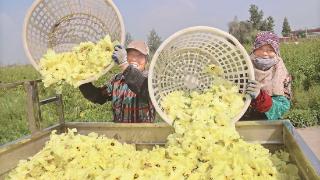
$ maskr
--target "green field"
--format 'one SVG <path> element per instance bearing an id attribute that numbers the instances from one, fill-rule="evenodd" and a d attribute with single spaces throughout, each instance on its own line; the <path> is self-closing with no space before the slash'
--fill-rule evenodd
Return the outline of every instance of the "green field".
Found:
<path id="1" fill-rule="evenodd" d="M 6 90 L 1 88 L 0 90 L 0 144 L 16 139 L 29 133 L 26 118 L 27 118 L 26 109 L 26 95 L 22 85 L 17 88 Z M 112 121 L 112 113 L 110 109 L 110 103 L 106 103 L 105 105 L 97 105 L 89 102 L 82 96 L 79 90 L 69 86 L 64 86 L 63 93 L 64 113 L 66 121 Z M 36 70 L 30 65 L 23 66 L 16 66 L 0 67 L 0 82 L 11 82 L 28 80 L 39 79 L 40 76 Z M 41 122 L 41 127 L 44 128 L 57 123 L 58 117 L 55 104 L 51 103 L 43 106 L 41 106 L 41 110 L 43 122 Z M 40 82 L 39 92 L 40 100 L 50 97 L 55 96 L 55 90 L 52 88 L 44 88 Z M 100 79 L 95 83 L 97 86 L 102 85 L 109 80 L 113 74 L 119 71 L 117 68 L 113 68 L 109 74 Z"/>
<path id="2" fill-rule="evenodd" d="M 320 39 L 313 40 L 303 40 L 298 43 L 281 44 L 281 55 L 294 78 L 293 87 L 294 92 L 293 107 L 285 117 L 290 119 L 296 127 L 300 127 L 311 126 L 319 124 L 320 114 Z M 26 99 L 23 87 L 19 87 L 12 89 L 0 89 L 0 144 L 14 140 L 25 135 L 29 134 L 26 118 Z M 83 98 L 79 90 L 68 86 L 63 88 L 63 97 L 65 117 L 66 121 L 112 121 L 112 115 L 110 103 L 103 105 L 95 105 Z M 29 80 L 40 79 L 39 75 L 31 65 L 15 66 L 0 67 L 0 81 L 3 83 Z M 50 104 L 42 107 L 41 109 L 43 120 L 40 127 L 44 128 L 56 123 L 58 118 L 54 104 Z M 40 85 L 39 89 L 40 99 L 42 99 L 53 96 L 55 91 L 51 88 L 46 89 Z M 113 68 L 111 72 L 97 81 L 95 85 L 102 85 L 112 77 L 120 69 Z"/>

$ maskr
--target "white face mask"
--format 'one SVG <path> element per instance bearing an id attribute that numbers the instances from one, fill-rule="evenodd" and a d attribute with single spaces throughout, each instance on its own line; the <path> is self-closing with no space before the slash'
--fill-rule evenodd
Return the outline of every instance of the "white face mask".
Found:
<path id="1" fill-rule="evenodd" d="M 264 71 L 268 70 L 278 62 L 276 58 L 261 58 L 257 57 L 252 61 L 255 67 L 256 68 L 260 70 Z"/>
<path id="2" fill-rule="evenodd" d="M 139 68 L 139 65 L 136 63 L 131 63 L 129 64 L 136 68 Z"/>

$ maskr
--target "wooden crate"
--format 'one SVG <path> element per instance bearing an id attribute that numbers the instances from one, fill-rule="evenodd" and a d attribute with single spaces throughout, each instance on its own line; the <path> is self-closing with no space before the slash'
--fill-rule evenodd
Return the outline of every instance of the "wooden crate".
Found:
<path id="1" fill-rule="evenodd" d="M 133 124 L 98 122 L 67 122 L 63 124 L 58 124 L 33 134 L 9 143 L 0 146 L 0 180 L 11 170 L 16 167 L 19 160 L 32 156 L 42 149 L 52 130 L 56 130 L 60 133 L 65 132 L 69 128 L 76 128 L 80 134 L 87 134 L 91 132 L 95 132 L 101 135 L 116 139 L 122 142 L 135 144 L 137 149 L 150 148 L 156 145 L 164 145 L 168 135 L 174 132 L 174 129 L 170 126 L 164 123 L 147 124 L 143 123 L 139 124 Z M 284 148 L 289 152 L 299 169 L 302 179 L 306 179 L 310 180 L 319 179 L 320 173 L 320 163 L 315 155 L 306 144 L 288 120 L 282 120 L 280 121 L 241 121 L 236 124 L 236 128 L 244 140 L 248 142 L 257 143 L 261 144 L 272 151 Z"/>

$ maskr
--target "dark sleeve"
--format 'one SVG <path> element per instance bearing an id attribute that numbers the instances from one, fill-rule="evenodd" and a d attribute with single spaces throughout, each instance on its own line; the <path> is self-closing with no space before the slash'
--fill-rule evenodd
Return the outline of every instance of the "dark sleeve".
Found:
<path id="1" fill-rule="evenodd" d="M 100 87 L 96 87 L 91 83 L 86 83 L 81 85 L 80 84 L 79 88 L 84 97 L 90 101 L 94 103 L 100 104 L 104 104 L 107 101 L 112 99 L 111 93 L 108 93 L 107 88 L 108 90 L 108 85 L 106 86 Z"/>
<path id="2" fill-rule="evenodd" d="M 144 72 L 142 72 L 136 68 L 132 67 L 134 66 L 129 65 L 125 71 L 123 73 L 125 80 L 126 84 L 128 85 L 129 89 L 140 97 L 145 98 L 149 98 L 148 85 L 148 80 L 147 76 L 142 73 Z"/>

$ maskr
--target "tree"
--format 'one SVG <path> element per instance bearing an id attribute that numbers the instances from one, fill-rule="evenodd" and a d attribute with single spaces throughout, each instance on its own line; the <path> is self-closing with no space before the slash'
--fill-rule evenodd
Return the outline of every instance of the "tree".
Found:
<path id="1" fill-rule="evenodd" d="M 272 31 L 273 33 L 274 29 L 274 25 L 275 26 L 273 17 L 269 16 L 267 19 L 267 31 Z"/>
<path id="2" fill-rule="evenodd" d="M 272 31 L 273 33 L 274 29 L 274 25 L 275 27 L 274 22 L 274 21 L 273 17 L 269 16 L 267 19 L 263 20 L 260 28 L 259 29 L 259 30 L 264 31 Z"/>
<path id="3" fill-rule="evenodd" d="M 152 57 L 162 42 L 161 38 L 154 29 L 152 29 L 149 34 L 147 38 L 147 43 L 149 47 L 149 51 L 150 57 L 151 59 Z"/>
<path id="4" fill-rule="evenodd" d="M 235 19 L 229 23 L 229 33 L 236 37 L 241 43 L 252 43 L 258 31 L 274 31 L 274 21 L 273 17 L 269 16 L 265 19 L 263 17 L 263 11 L 259 9 L 256 5 L 250 5 L 250 6 L 249 10 L 250 16 L 249 20 L 245 21 L 238 21 L 237 17 L 233 18 Z"/>
<path id="5" fill-rule="evenodd" d="M 127 47 L 129 43 L 133 40 L 133 38 L 129 32 L 127 32 L 125 38 L 125 47 Z"/>
<path id="6" fill-rule="evenodd" d="M 306 38 L 306 32 L 304 31 L 299 31 L 297 35 L 299 38 Z"/>
<path id="7" fill-rule="evenodd" d="M 228 25 L 229 29 L 229 33 L 235 36 L 237 34 L 239 27 L 240 24 L 237 16 L 235 16 L 233 20 L 234 21 L 231 21 Z"/>
<path id="8" fill-rule="evenodd" d="M 255 5 L 250 5 L 249 11 L 250 15 L 249 21 L 252 25 L 253 28 L 257 30 L 261 30 L 260 29 L 262 23 L 263 17 L 263 11 L 261 10 L 259 11 L 258 7 Z"/>
<path id="9" fill-rule="evenodd" d="M 251 43 L 253 40 L 257 32 L 258 31 L 254 29 L 251 22 L 247 21 L 238 21 L 235 17 L 233 21 L 229 23 L 229 33 L 233 35 L 236 39 L 237 38 L 240 43 Z"/>
<path id="10" fill-rule="evenodd" d="M 267 26 L 268 23 L 266 19 L 262 21 L 260 28 L 261 31 L 267 31 L 267 28 L 268 24 Z"/>
<path id="11" fill-rule="evenodd" d="M 291 32 L 291 28 L 288 21 L 287 17 L 285 17 L 283 22 L 282 31 L 282 35 L 285 37 L 289 36 Z"/>

